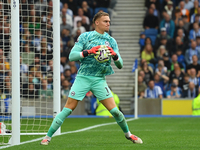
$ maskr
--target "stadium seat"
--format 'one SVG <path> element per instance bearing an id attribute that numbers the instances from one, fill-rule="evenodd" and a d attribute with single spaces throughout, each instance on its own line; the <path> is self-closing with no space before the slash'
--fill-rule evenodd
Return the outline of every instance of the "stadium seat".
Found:
<path id="1" fill-rule="evenodd" d="M 155 43 L 156 38 L 158 33 L 158 30 L 156 29 L 146 29 L 144 32 L 146 37 L 150 37 L 152 41 L 152 45 L 156 44 Z"/>
<path id="2" fill-rule="evenodd" d="M 108 13 L 108 9 L 104 7 L 97 7 L 99 8 L 95 8 L 94 13 L 95 14 L 101 10 L 102 10 L 107 13 Z"/>

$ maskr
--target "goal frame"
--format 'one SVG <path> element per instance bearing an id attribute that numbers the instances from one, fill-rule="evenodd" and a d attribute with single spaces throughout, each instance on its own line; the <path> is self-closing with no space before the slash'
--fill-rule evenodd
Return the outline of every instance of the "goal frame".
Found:
<path id="1" fill-rule="evenodd" d="M 20 133 L 20 50 L 19 46 L 20 48 L 19 42 L 20 44 L 19 21 L 19 0 L 11 0 L 11 32 L 11 45 L 12 67 L 12 118 L 12 132 L 10 141 L 11 145 L 19 145 L 20 143 L 20 135 L 46 135 L 46 133 Z M 58 0 L 53 0 L 53 73 L 53 94 L 53 119 L 60 111 L 61 104 L 60 99 L 60 19 L 59 15 L 60 13 L 60 4 Z M 61 129 L 59 128 L 54 135 L 58 135 L 61 133 Z M 10 134 L 5 134 L 8 135 Z"/>

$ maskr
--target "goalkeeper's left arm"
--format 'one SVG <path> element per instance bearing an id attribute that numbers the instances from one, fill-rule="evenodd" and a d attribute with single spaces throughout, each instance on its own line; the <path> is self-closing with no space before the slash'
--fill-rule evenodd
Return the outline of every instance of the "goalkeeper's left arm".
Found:
<path id="1" fill-rule="evenodd" d="M 115 52 L 111 47 L 107 46 L 109 51 L 110 51 L 110 55 L 111 55 L 114 61 L 114 62 L 118 69 L 121 69 L 123 66 L 123 61 L 119 53 L 119 51 L 117 51 Z"/>
<path id="2" fill-rule="evenodd" d="M 118 58 L 117 60 L 114 60 L 114 62 L 117 67 L 117 68 L 121 69 L 123 66 L 123 61 L 119 53 L 120 52 L 115 53 L 117 54 Z"/>

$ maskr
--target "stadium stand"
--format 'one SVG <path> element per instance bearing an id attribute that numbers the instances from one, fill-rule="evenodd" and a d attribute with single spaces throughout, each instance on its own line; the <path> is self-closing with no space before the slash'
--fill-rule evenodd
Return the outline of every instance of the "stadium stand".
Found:
<path id="1" fill-rule="evenodd" d="M 155 66 L 159 66 L 161 65 L 157 63 L 161 60 L 164 60 L 164 67 L 167 68 L 167 75 L 171 79 L 168 81 L 162 80 L 161 82 L 163 86 L 165 92 L 162 96 L 169 98 L 173 97 L 177 98 L 181 97 L 188 98 L 192 98 L 196 96 L 200 88 L 199 83 L 200 83 L 199 72 L 199 58 L 200 54 L 199 43 L 199 24 L 200 22 L 198 12 L 197 10 L 200 9 L 198 0 L 190 1 L 168 1 L 158 0 L 154 2 L 156 7 L 154 10 L 158 11 L 158 2 L 163 8 L 159 10 L 162 18 L 159 22 L 160 29 L 156 33 L 155 28 L 147 30 L 144 25 L 144 32 L 146 36 L 151 38 L 152 42 L 153 50 L 156 61 Z M 162 71 L 155 68 L 157 70 L 153 70 L 153 75 L 159 74 L 161 80 Z M 145 5 L 148 10 L 151 6 L 151 1 L 146 0 Z M 151 32 L 155 32 L 154 36 L 158 37 L 154 46 L 154 39 L 151 37 L 153 33 Z M 155 89 L 147 86 L 149 91 L 149 88 L 153 94 L 157 94 Z M 165 49 L 165 52 L 161 57 L 159 50 L 160 52 L 160 48 Z M 167 32 L 168 36 L 160 38 L 164 32 L 163 31 Z M 144 82 L 147 77 L 146 73 L 143 77 Z M 142 60 L 140 66 L 144 66 L 143 62 Z M 142 98 L 141 95 L 138 95 L 139 98 Z M 190 66 L 193 66 L 191 71 Z M 157 14 L 151 13 L 155 16 Z M 162 39 L 168 39 L 163 41 Z M 139 93 L 144 92 L 143 90 Z M 147 85 L 150 83 L 145 83 Z M 143 69 L 140 71 L 144 71 Z M 145 42 L 144 45 L 145 48 Z"/>

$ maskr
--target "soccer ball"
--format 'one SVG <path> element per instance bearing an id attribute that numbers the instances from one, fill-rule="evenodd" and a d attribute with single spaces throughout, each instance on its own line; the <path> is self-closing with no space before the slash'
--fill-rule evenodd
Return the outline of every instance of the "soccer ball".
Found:
<path id="1" fill-rule="evenodd" d="M 98 62 L 103 63 L 109 61 L 110 57 L 109 55 L 109 51 L 107 47 L 104 45 L 100 45 L 102 46 L 98 49 L 98 53 L 97 51 L 95 55 L 94 56 L 94 57 Z"/>

